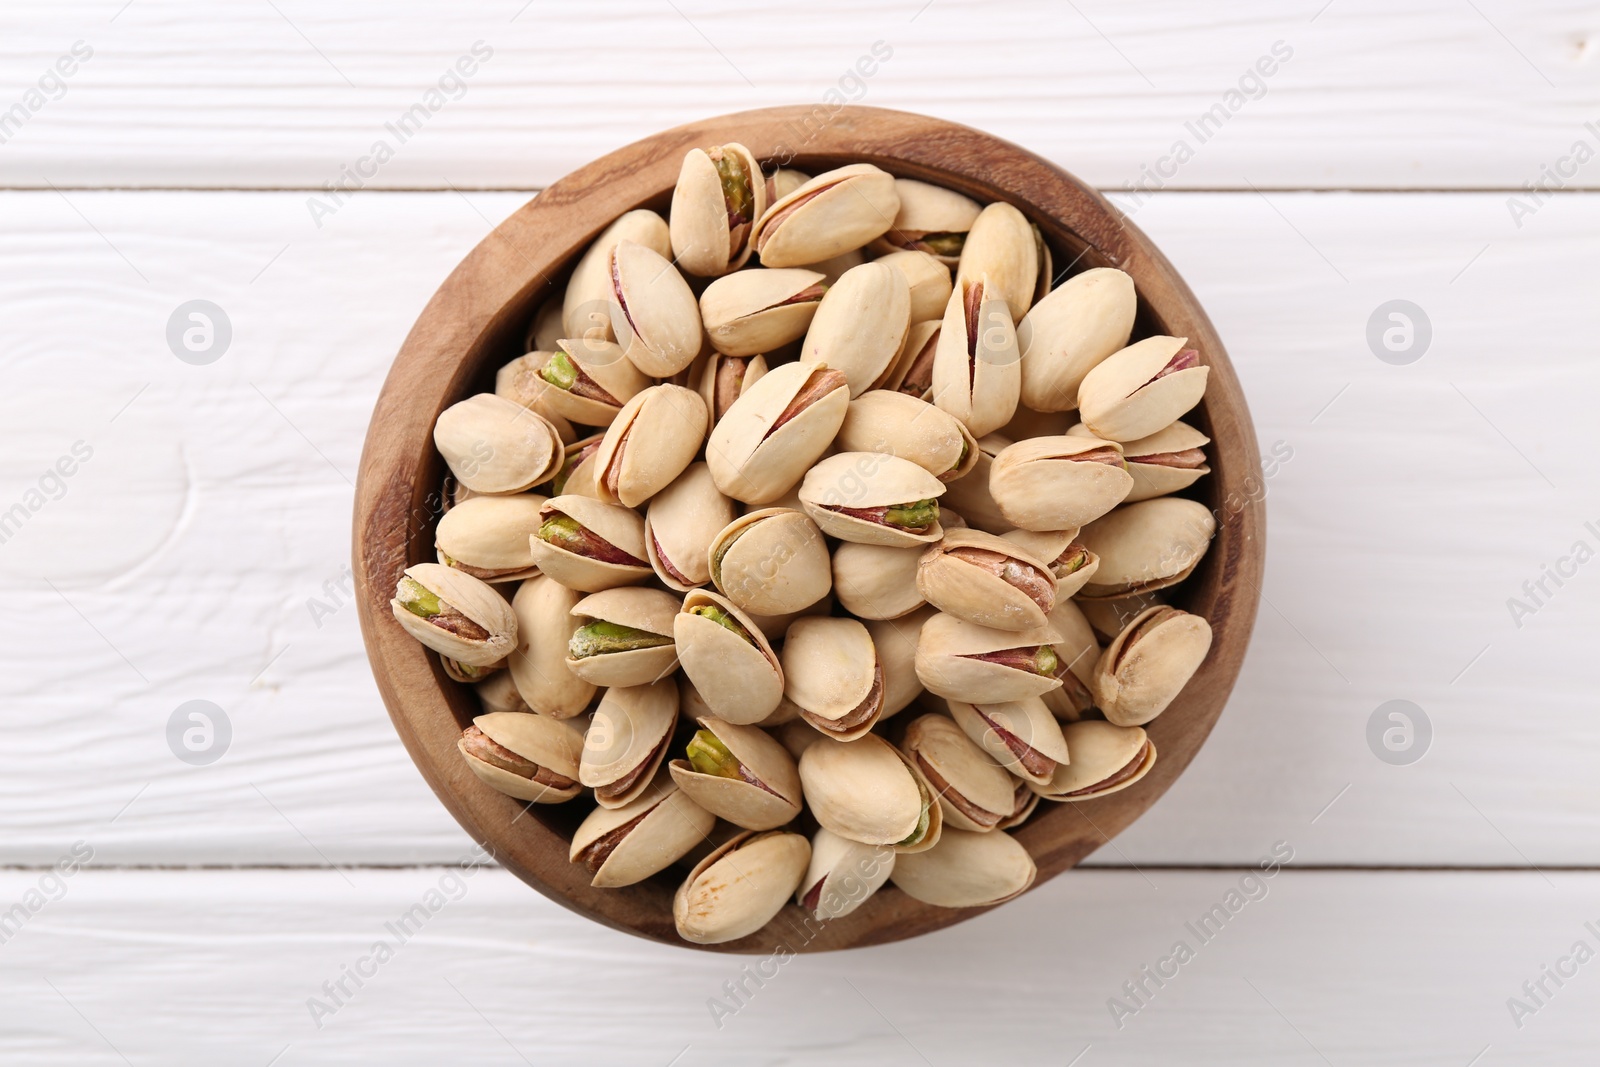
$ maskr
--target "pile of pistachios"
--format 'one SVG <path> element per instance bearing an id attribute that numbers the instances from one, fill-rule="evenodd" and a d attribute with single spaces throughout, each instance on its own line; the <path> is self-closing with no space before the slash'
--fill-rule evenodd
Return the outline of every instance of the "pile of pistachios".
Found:
<path id="1" fill-rule="evenodd" d="M 791 899 L 819 920 L 846 916 L 887 882 L 919 901 L 947 907 L 991 906 L 1025 891 L 1037 872 L 1014 830 L 1044 801 L 1085 802 L 1135 785 L 1158 755 L 1143 726 L 1166 710 L 1208 656 L 1209 623 L 1166 602 L 1204 556 L 1216 526 L 1206 505 L 1177 495 L 1208 473 L 1205 435 L 1179 419 L 1202 400 L 1209 368 L 1183 337 L 1132 337 L 1138 298 L 1125 272 L 1095 267 L 1054 281 L 1051 248 L 1021 211 L 857 163 L 811 177 L 785 168 L 768 175 L 742 144 L 688 152 L 665 219 L 651 209 L 626 212 L 598 236 L 528 326 L 525 353 L 498 370 L 494 392 L 469 396 L 438 416 L 434 440 L 449 469 L 434 562 L 408 567 L 394 592 L 393 614 L 485 708 L 458 741 L 464 761 L 486 785 L 526 802 L 592 805 L 570 842 L 596 887 L 626 887 L 679 865 L 674 917 L 684 940 L 715 944 L 756 933 Z"/>

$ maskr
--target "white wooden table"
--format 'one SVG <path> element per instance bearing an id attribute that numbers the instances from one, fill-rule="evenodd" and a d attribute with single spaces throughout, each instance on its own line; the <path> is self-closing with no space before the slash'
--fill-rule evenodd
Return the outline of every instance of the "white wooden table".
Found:
<path id="1" fill-rule="evenodd" d="M 756 13 L 728 0 L 238 3 L 13 0 L 0 9 L 0 355 L 7 395 L 0 465 L 5 701 L 0 798 L 0 1062 L 24 1064 L 616 1063 L 620 1064 L 1592 1064 L 1600 995 L 1600 653 L 1600 492 L 1596 492 L 1600 200 L 1579 193 L 1600 185 L 1600 14 L 1592 3 L 1414 0 L 1215 4 L 832 0 Z M 589 158 L 663 126 L 745 107 L 834 97 L 962 120 L 1020 142 L 1112 192 L 1184 272 L 1230 345 L 1265 446 L 1287 457 L 1269 481 L 1269 562 L 1256 638 L 1232 702 L 1200 758 L 1157 807 L 1081 869 L 990 915 L 908 944 L 790 962 L 759 986 L 732 960 L 654 946 L 587 924 L 489 867 L 459 876 L 472 846 L 411 768 L 375 695 L 347 592 L 351 483 L 371 406 L 393 353 L 428 295 L 464 252 L 536 189 Z M 168 318 L 191 299 L 212 301 L 232 326 L 227 351 L 205 366 L 174 358 Z M 180 762 L 167 740 L 175 710 L 196 699 L 222 708 L 231 734 L 209 765 Z M 1369 719 L 1389 700 L 1412 701 L 1432 725 L 1395 764 L 1368 744 Z M 1432 336 L 1396 354 L 1380 342 L 1394 299 Z M 1230 899 L 1241 904 L 1209 940 L 1189 925 Z M 429 917 L 401 944 L 385 926 L 421 902 Z M 870 79 L 845 73 L 876 44 L 890 53 Z M 1276 845 L 1294 858 L 1270 881 L 1251 874 Z M 395 151 L 380 167 L 362 163 L 381 139 Z M 468 55 L 472 76 L 439 80 Z M 1194 958 L 1162 963 L 1185 940 Z"/>

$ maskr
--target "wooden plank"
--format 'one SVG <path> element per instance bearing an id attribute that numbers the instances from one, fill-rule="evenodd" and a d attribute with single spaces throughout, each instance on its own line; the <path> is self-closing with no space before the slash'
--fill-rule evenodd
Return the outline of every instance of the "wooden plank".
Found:
<path id="1" fill-rule="evenodd" d="M 79 872 L 7 941 L 0 985 L 8 1011 L 0 1042 L 5 1061 L 44 1065 L 387 1062 L 418 1065 L 470 1059 L 485 1064 L 597 1062 L 621 1064 L 807 1062 L 823 1054 L 841 1065 L 999 1062 L 1236 1065 L 1541 1063 L 1587 1062 L 1600 995 L 1593 963 L 1562 962 L 1580 941 L 1597 948 L 1599 875 L 1356 873 L 1281 871 L 1267 880 L 1250 871 L 1075 872 L 989 915 L 929 936 L 877 949 L 801 957 L 718 958 L 634 940 L 567 914 L 495 869 L 460 879 L 450 870 L 355 871 L 348 886 L 334 872 Z M 38 871 L 0 873 L 0 900 L 16 901 L 38 886 Z M 1544 967 L 1568 972 L 1560 987 L 1544 975 Z M 1545 981 L 1536 1005 L 1522 984 Z M 1513 1021 L 1509 998 L 1533 1008 Z M 1191 956 L 1163 964 L 1184 941 Z M 1123 984 L 1143 981 L 1137 1003 Z"/>
<path id="2" fill-rule="evenodd" d="M 449 859 L 464 840 L 410 767 L 375 697 L 352 612 L 335 592 L 347 564 L 352 475 L 373 400 L 392 354 L 431 290 L 480 235 L 523 200 L 513 193 L 360 195 L 317 231 L 296 194 L 46 193 L 0 194 L 0 355 L 15 404 L 0 465 L 1 513 L 80 439 L 95 453 L 0 549 L 0 578 L 12 607 L 1 626 L 13 697 L 0 764 L 0 862 L 48 863 L 76 838 L 92 834 L 104 863 L 396 863 Z M 1600 443 L 1589 406 L 1600 371 L 1581 343 L 1600 270 L 1590 252 L 1600 234 L 1600 207 L 1576 196 L 1551 205 L 1519 232 L 1506 221 L 1497 195 L 1167 194 L 1140 205 L 1135 218 L 1170 255 L 1208 308 L 1240 372 L 1265 452 L 1280 441 L 1294 452 L 1270 480 L 1267 596 L 1238 691 L 1205 749 L 1167 798 L 1095 860 L 1114 863 L 1240 863 L 1285 836 L 1314 864 L 1600 864 L 1590 772 L 1600 754 L 1587 666 L 1600 633 L 1592 568 L 1547 589 L 1535 614 L 1514 620 L 1506 604 L 1582 541 L 1597 545 L 1587 460 Z M 164 340 L 169 315 L 194 297 L 225 307 L 235 334 L 228 353 L 208 367 L 181 363 Z M 1432 719 L 1432 750 L 1409 767 L 1380 762 L 1365 741 L 1369 716 L 1392 699 L 1414 700 Z M 1365 340 L 1369 316 L 1395 297 L 1418 302 L 1433 322 L 1429 352 L 1409 367 L 1381 363 Z M 165 729 L 178 705 L 201 698 L 226 708 L 234 733 L 225 758 L 191 767 L 170 752 Z"/>
<path id="3" fill-rule="evenodd" d="M 1220 12 L 1171 0 L 1124 7 L 1102 2 L 1066 6 L 1033 0 L 996 9 L 977 0 L 821 0 L 805 16 L 713 0 L 560 6 L 489 0 L 450 4 L 397 0 L 378 14 L 357 3 L 227 5 L 26 0 L 0 11 L 0 110 L 24 106 L 5 136 L 5 186 L 321 187 L 352 167 L 373 187 L 539 187 L 609 150 L 665 127 L 746 107 L 817 101 L 820 115 L 844 100 L 918 111 L 979 126 L 1061 163 L 1095 185 L 1120 189 L 1149 171 L 1168 187 L 1520 188 L 1548 166 L 1570 171 L 1543 181 L 1594 188 L 1597 166 L 1560 165 L 1580 138 L 1596 150 L 1592 6 L 1575 0 L 1462 5 L 1444 0 L 1314 0 L 1288 5 L 1252 0 Z M 93 52 L 65 81 L 39 84 L 78 41 Z M 379 166 L 357 167 L 382 139 L 395 153 Z M 472 74 L 437 88 L 463 55 Z"/>

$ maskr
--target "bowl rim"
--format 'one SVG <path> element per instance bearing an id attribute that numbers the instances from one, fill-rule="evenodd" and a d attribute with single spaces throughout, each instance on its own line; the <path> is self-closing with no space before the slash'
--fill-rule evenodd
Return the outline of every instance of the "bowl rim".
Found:
<path id="1" fill-rule="evenodd" d="M 1006 199 L 1034 221 L 1078 261 L 1119 267 L 1135 279 L 1142 330 L 1188 337 L 1212 371 L 1199 417 L 1213 441 L 1208 496 L 1217 519 L 1217 535 L 1188 589 L 1188 605 L 1211 621 L 1213 651 L 1176 702 L 1147 728 L 1162 756 L 1138 788 L 1039 811 L 1014 833 L 1039 867 L 1033 888 L 1075 865 L 1153 806 L 1191 762 L 1220 715 L 1239 672 L 1255 619 L 1264 564 L 1265 511 L 1259 452 L 1244 396 L 1220 338 L 1188 286 L 1152 242 L 1102 195 L 1042 157 L 983 131 L 927 116 L 853 104 L 760 108 L 711 118 L 654 134 L 597 159 L 541 191 L 483 238 L 435 291 L 400 348 L 376 402 L 363 447 L 354 504 L 353 567 L 359 618 L 371 668 L 394 727 L 424 779 L 463 828 L 506 868 L 553 901 L 608 927 L 679 947 L 746 953 L 819 951 L 887 943 L 962 922 L 990 909 L 949 909 L 920 904 L 888 884 L 849 916 L 821 924 L 790 902 L 763 931 L 723 945 L 691 945 L 676 936 L 665 874 L 628 889 L 593 889 L 583 866 L 568 862 L 566 839 L 537 811 L 480 783 L 455 752 L 461 724 L 479 712 L 475 695 L 446 676 L 438 660 L 396 624 L 388 606 L 396 578 L 410 564 L 430 560 L 443 466 L 432 446 L 436 415 L 493 375 L 491 357 L 502 355 L 577 256 L 612 218 L 636 206 L 665 206 L 686 150 L 738 140 L 766 166 L 871 162 L 901 177 L 934 181 L 985 201 Z"/>

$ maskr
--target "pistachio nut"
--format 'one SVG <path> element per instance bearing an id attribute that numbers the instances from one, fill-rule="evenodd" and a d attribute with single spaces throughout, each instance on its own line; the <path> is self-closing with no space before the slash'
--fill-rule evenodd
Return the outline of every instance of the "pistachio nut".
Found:
<path id="1" fill-rule="evenodd" d="M 1133 486 L 1124 502 L 1132 503 L 1170 494 L 1188 487 L 1210 471 L 1203 448 L 1211 440 L 1189 424 L 1177 421 L 1147 437 L 1124 444 L 1122 448 L 1128 471 L 1133 479 Z"/>
<path id="2" fill-rule="evenodd" d="M 875 620 L 864 623 L 872 639 L 883 675 L 883 695 L 880 722 L 898 713 L 924 692 L 916 672 L 915 659 L 922 625 L 937 612 L 925 606 L 907 615 L 891 620 Z"/>
<path id="3" fill-rule="evenodd" d="M 698 462 L 691 465 L 673 482 L 650 499 L 645 519 L 645 537 L 647 557 L 659 580 L 672 589 L 682 593 L 710 581 L 709 551 L 714 538 L 737 515 L 734 503 L 718 491 L 707 464 Z"/>
<path id="4" fill-rule="evenodd" d="M 994 458 L 1013 442 L 995 433 L 978 439 L 976 454 L 968 473 L 949 484 L 940 504 L 960 514 L 971 527 L 999 535 L 1013 528 L 1001 511 L 988 487 Z"/>
<path id="5" fill-rule="evenodd" d="M 501 661 L 517 646 L 518 622 L 504 598 L 495 589 L 480 579 L 437 563 L 423 563 L 407 568 L 397 583 L 394 596 L 390 602 L 392 613 L 403 629 L 428 648 L 468 666 L 487 666 Z"/>
<path id="6" fill-rule="evenodd" d="M 1053 648 L 1061 635 L 1047 625 L 1021 631 L 1007 631 L 981 626 L 941 612 L 927 621 L 920 634 L 916 658 L 916 672 L 926 690 L 953 700 L 995 702 L 1019 700 L 1038 696 L 1062 685 L 1057 672 L 1062 669 Z"/>
<path id="7" fill-rule="evenodd" d="M 1029 551 L 1045 562 L 1057 581 L 1057 604 L 1061 603 L 1078 593 L 1097 571 L 1100 560 L 1078 540 L 1079 528 L 1070 528 L 1065 530 L 1051 531 L 1008 530 L 1001 536 Z"/>
<path id="8" fill-rule="evenodd" d="M 1065 435 L 1020 441 L 1004 449 L 995 458 L 989 474 L 989 490 L 1001 513 L 1017 528 L 1038 531 L 1057 531 L 1081 527 L 1107 513 L 1126 497 L 1132 485 L 1119 444 L 1090 437 Z"/>
<path id="9" fill-rule="evenodd" d="M 804 617 L 828 617 L 832 615 L 833 599 L 830 593 L 814 603 L 800 610 L 774 615 L 747 614 L 771 643 L 781 642 L 790 626 L 798 619 Z M 792 709 L 787 713 L 781 705 L 779 710 L 761 722 L 765 725 L 779 720 L 778 716 L 788 714 L 798 714 L 798 709 Z"/>
<path id="10" fill-rule="evenodd" d="M 812 744 L 823 739 L 823 735 L 801 719 L 797 717 L 772 728 L 772 734 L 797 761 Z"/>
<path id="11" fill-rule="evenodd" d="M 848 270 L 824 295 L 806 333 L 801 352 L 802 363 L 824 365 L 843 372 L 849 381 L 851 398 L 861 395 L 882 377 L 900 351 L 910 326 L 910 295 L 906 276 L 894 267 L 878 263 L 866 263 Z"/>
<path id="12" fill-rule="evenodd" d="M 507 666 L 523 703 L 535 713 L 557 719 L 569 719 L 585 711 L 597 687 L 569 671 L 565 664 L 570 639 L 579 622 L 571 612 L 580 599 L 580 594 L 543 575 L 523 581 L 511 603 L 518 623 L 518 644 Z"/>
<path id="13" fill-rule="evenodd" d="M 1165 588 L 1186 579 L 1204 556 L 1217 527 L 1214 515 L 1200 502 L 1174 497 L 1162 497 L 1123 506 L 1083 529 L 1079 539 L 1100 561 L 1099 567 L 1079 596 L 1083 599 L 1121 598 Z"/>
<path id="14" fill-rule="evenodd" d="M 538 413 L 554 423 L 558 416 L 548 400 L 553 387 L 539 374 L 559 346 L 553 342 L 550 348 L 531 350 L 501 366 L 496 373 L 494 394 Z"/>
<path id="15" fill-rule="evenodd" d="M 896 179 L 895 186 L 900 205 L 891 229 L 872 243 L 872 250 L 885 253 L 910 250 L 934 256 L 947 269 L 959 264 L 968 233 L 982 210 L 977 202 L 950 189 L 911 179 Z"/>
<path id="16" fill-rule="evenodd" d="M 603 807 L 620 807 L 643 792 L 664 761 L 678 718 L 678 693 L 675 681 L 669 678 L 647 685 L 606 688 L 586 730 L 579 768 L 579 783 L 594 790 L 595 800 Z"/>
<path id="17" fill-rule="evenodd" d="M 515 682 L 509 670 L 497 670 L 485 676 L 474 684 L 474 690 L 485 712 L 506 711 L 526 713 L 531 711 L 516 689 Z"/>
<path id="18" fill-rule="evenodd" d="M 1023 824 L 1036 811 L 1041 797 L 1033 791 L 1032 784 L 1020 779 L 1015 779 L 1015 798 L 1013 811 L 996 825 L 996 830 L 1007 830 Z"/>
<path id="19" fill-rule="evenodd" d="M 714 280 L 700 297 L 701 318 L 710 343 L 719 352 L 735 356 L 750 356 L 771 351 L 803 338 L 828 288 L 823 274 L 815 270 L 762 268 L 739 271 Z"/>
<path id="20" fill-rule="evenodd" d="M 584 737 L 573 724 L 539 715 L 514 712 L 494 712 L 475 717 L 456 745 L 473 773 L 488 786 L 515 798 L 536 803 L 558 803 L 574 799 L 582 790 L 577 780 L 579 755 Z"/>
<path id="21" fill-rule="evenodd" d="M 545 485 L 551 496 L 574 495 L 592 498 L 597 497 L 595 456 L 604 440 L 604 433 L 598 433 L 572 443 L 566 448 L 562 465 Z"/>
<path id="22" fill-rule="evenodd" d="M 713 352 L 707 359 L 699 374 L 696 389 L 707 405 L 710 424 L 714 426 L 727 412 L 734 402 L 769 369 L 763 355 L 734 356 Z"/>
<path id="23" fill-rule="evenodd" d="M 870 164 L 853 164 L 820 174 L 770 205 L 755 225 L 751 240 L 765 267 L 792 267 L 809 265 L 861 248 L 890 229 L 900 206 L 893 176 Z"/>
<path id="24" fill-rule="evenodd" d="M 1201 364 L 1198 350 L 1186 347 L 1187 338 L 1158 336 L 1141 340 L 1109 356 L 1086 374 L 1079 389 L 1079 414 L 1085 429 L 1103 439 L 1122 442 L 1143 439 L 1176 421 L 1203 398 L 1210 368 Z"/>
<path id="25" fill-rule="evenodd" d="M 1064 721 L 1076 721 L 1084 717 L 1094 705 L 1093 686 L 1094 673 L 1101 651 L 1094 629 L 1074 601 L 1060 598 L 1049 617 L 1049 624 L 1063 636 L 1054 646 L 1059 661 L 1067 668 L 1056 673 L 1063 683 L 1062 687 L 1044 694 L 1042 698 L 1046 705 L 1057 718 Z"/>
<path id="26" fill-rule="evenodd" d="M 536 410 L 553 412 L 580 424 L 592 426 L 608 426 L 630 398 L 652 383 L 625 355 L 622 348 L 614 342 L 591 338 L 560 339 L 556 352 L 530 354 L 530 358 L 545 355 L 545 360 L 534 371 L 544 388 L 538 399 Z"/>
<path id="27" fill-rule="evenodd" d="M 699 308 L 694 293 L 680 273 L 666 257 L 643 245 L 623 240 L 611 252 L 610 263 L 612 328 L 628 359 L 642 372 L 654 378 L 668 378 L 688 366 L 700 350 L 702 331 Z"/>
<path id="28" fill-rule="evenodd" d="M 911 461 L 944 482 L 952 482 L 970 473 L 978 460 L 977 442 L 965 425 L 946 411 L 915 397 L 885 389 L 873 389 L 851 401 L 836 441 L 842 451 L 883 453 Z"/>
<path id="29" fill-rule="evenodd" d="M 542 524 L 530 540 L 530 550 L 542 573 L 573 589 L 588 593 L 643 581 L 654 573 L 645 559 L 643 518 L 630 508 L 576 495 L 563 495 L 547 500 L 540 510 Z"/>
<path id="30" fill-rule="evenodd" d="M 524 338 L 524 349 L 530 352 L 537 351 L 553 351 L 558 340 L 564 336 L 562 316 L 562 294 L 557 294 L 548 298 L 539 306 L 530 322 Z"/>
<path id="31" fill-rule="evenodd" d="M 753 616 L 775 616 L 801 611 L 827 595 L 831 587 L 831 570 L 827 544 L 815 523 L 806 515 L 782 507 L 753 510 L 731 522 L 715 536 L 709 549 L 710 576 L 717 589 L 736 605 Z"/>
<path id="32" fill-rule="evenodd" d="M 640 209 L 624 213 L 595 239 L 576 265 L 564 293 L 561 337 L 597 337 L 603 340 L 615 340 L 610 306 L 614 300 L 611 272 L 611 254 L 623 240 L 646 247 L 663 257 L 670 257 L 672 253 L 669 225 L 655 211 Z"/>
<path id="33" fill-rule="evenodd" d="M 719 944 L 751 935 L 771 921 L 795 891 L 809 864 L 810 847 L 806 838 L 797 833 L 745 831 L 731 839 L 696 865 L 674 896 L 673 913 L 678 935 L 693 944 Z"/>
<path id="34" fill-rule="evenodd" d="M 924 605 L 925 601 L 916 585 L 917 566 L 925 547 L 919 544 L 909 547 L 873 545 L 842 541 L 834 551 L 832 558 L 833 589 L 841 605 L 854 616 L 868 620 L 897 619 Z"/>
<path id="35" fill-rule="evenodd" d="M 539 509 L 547 498 L 531 493 L 514 495 L 474 497 L 453 507 L 440 518 L 435 531 L 435 547 L 439 563 L 491 583 L 518 581 L 538 572 L 528 549 L 528 538 L 540 525 Z"/>
<path id="36" fill-rule="evenodd" d="M 905 547 L 936 542 L 943 534 L 939 521 L 939 497 L 947 490 L 944 482 L 910 461 L 886 454 L 866 452 L 841 452 L 820 461 L 805 474 L 798 496 L 806 512 L 826 534 L 848 541 Z"/>
<path id="37" fill-rule="evenodd" d="M 720 595 L 699 588 L 688 593 L 674 622 L 674 634 L 682 669 L 715 716 L 739 725 L 761 722 L 777 708 L 784 692 L 784 676 L 778 657 L 753 619 Z"/>
<path id="38" fill-rule="evenodd" d="M 1051 292 L 1054 277 L 1052 250 L 1037 223 L 1030 223 L 1030 228 L 1034 237 L 1039 265 L 1037 282 L 1032 296 L 1032 301 L 1035 305 Z"/>
<path id="39" fill-rule="evenodd" d="M 672 759 L 668 769 L 680 788 L 706 810 L 747 830 L 768 830 L 784 825 L 800 815 L 803 798 L 795 760 L 780 743 L 758 726 L 733 724 L 712 716 L 699 716 L 700 728 L 686 745 L 685 758 Z"/>
<path id="40" fill-rule="evenodd" d="M 698 393 L 681 386 L 663 383 L 644 389 L 627 402 L 610 425 L 595 458 L 597 496 L 601 501 L 637 507 L 671 483 L 691 464 L 705 439 L 708 423 L 707 406 Z"/>
<path id="41" fill-rule="evenodd" d="M 952 829 L 945 832 L 939 845 L 927 852 L 898 858 L 891 880 L 893 884 L 913 899 L 940 907 L 988 907 L 1013 899 L 1031 887 L 1037 875 L 1035 863 L 1025 848 L 1008 833 L 979 833 Z"/>
<path id="42" fill-rule="evenodd" d="M 1038 284 L 1040 238 L 1027 219 L 1017 208 L 1003 201 L 986 205 L 972 224 L 961 252 L 955 280 L 958 291 L 964 282 L 974 282 L 987 276 L 991 295 L 1006 301 L 1012 323 L 1020 321 L 1029 310 Z"/>
<path id="43" fill-rule="evenodd" d="M 914 321 L 907 333 L 906 340 L 889 369 L 881 379 L 879 387 L 893 390 L 931 403 L 933 367 L 943 323 L 942 310 L 938 318 L 924 321 Z"/>
<path id="44" fill-rule="evenodd" d="M 967 529 L 946 532 L 942 540 L 925 551 L 917 568 L 916 582 L 919 593 L 942 612 L 993 629 L 1020 631 L 1043 627 L 1057 599 L 1057 580 L 1044 561 L 1016 543 L 982 531 Z"/>
<path id="45" fill-rule="evenodd" d="M 1042 699 L 1034 697 L 1021 700 L 979 704 L 954 700 L 947 701 L 951 716 L 964 733 L 1012 774 L 1026 781 L 1041 785 L 1048 782 L 1059 764 L 1069 763 L 1070 749 L 1064 737 L 1062 725 L 1056 720 Z"/>
<path id="46" fill-rule="evenodd" d="M 1152 607 L 1134 618 L 1100 655 L 1093 676 L 1094 700 L 1109 722 L 1122 726 L 1140 726 L 1159 716 L 1186 685 L 1204 661 L 1211 646 L 1212 630 L 1204 618 L 1167 605 Z"/>
<path id="47" fill-rule="evenodd" d="M 814 918 L 821 920 L 842 918 L 855 910 L 887 881 L 894 867 L 896 851 L 890 846 L 862 844 L 820 827 L 812 837 L 810 864 L 796 894 L 796 903 Z"/>
<path id="48" fill-rule="evenodd" d="M 914 323 L 942 318 L 953 288 L 951 273 L 948 267 L 936 257 L 923 251 L 903 250 L 890 253 L 872 261 L 880 265 L 894 267 L 904 275 L 909 286 L 910 308 L 910 321 Z"/>
<path id="49" fill-rule="evenodd" d="M 847 379 L 843 373 L 821 365 L 796 363 L 774 368 L 742 394 L 714 426 L 707 443 L 706 460 L 718 489 L 725 495 L 755 506 L 770 503 L 789 491 L 831 444 L 845 416 L 849 399 Z"/>
<path id="50" fill-rule="evenodd" d="M 801 187 L 811 180 L 810 175 L 796 169 L 780 167 L 766 178 L 768 204 L 774 203 Z"/>
<path id="51" fill-rule="evenodd" d="M 504 659 L 487 665 L 469 665 L 442 655 L 439 660 L 448 677 L 455 681 L 465 684 L 475 684 L 497 673 L 503 672 L 508 662 Z"/>
<path id="52" fill-rule="evenodd" d="M 568 640 L 565 667 L 579 677 L 597 685 L 626 687 L 648 685 L 672 673 L 679 663 L 673 641 L 674 620 L 681 598 L 659 590 L 635 587 L 619 587 L 591 594 L 574 605 L 570 613 L 582 622 Z"/>
<path id="53" fill-rule="evenodd" d="M 974 436 L 980 438 L 1005 426 L 1013 418 L 1021 389 L 1017 338 L 1012 318 L 998 289 L 992 288 L 986 275 L 972 277 L 958 277 L 945 312 L 932 367 L 932 402 L 965 423 Z"/>
<path id="54" fill-rule="evenodd" d="M 1002 820 L 1010 817 L 1018 807 L 1014 779 L 998 762 L 971 740 L 950 717 L 934 714 L 923 714 L 907 725 L 900 747 L 922 773 L 938 797 L 946 828 L 982 832 L 993 831 Z"/>
<path id="55" fill-rule="evenodd" d="M 590 884 L 597 888 L 613 888 L 632 885 L 670 866 L 703 841 L 715 825 L 715 816 L 698 805 L 666 774 L 661 772 L 636 798 L 619 807 L 596 807 L 574 831 L 568 859 L 583 866 L 594 876 Z"/>
<path id="56" fill-rule="evenodd" d="M 868 261 L 861 249 L 855 249 L 811 264 L 806 264 L 805 268 L 823 274 L 822 284 L 828 287 L 835 285 L 844 274 Z"/>
<path id="57" fill-rule="evenodd" d="M 915 853 L 935 846 L 942 831 L 943 813 L 925 777 L 904 754 L 878 735 L 869 733 L 850 743 L 824 737 L 806 748 L 799 761 L 799 772 L 805 799 L 820 826 L 848 839 L 870 845 L 887 845 L 902 853 Z"/>
<path id="58" fill-rule="evenodd" d="M 674 191 L 669 215 L 673 257 L 689 273 L 702 276 L 719 276 L 741 267 L 750 256 L 749 238 L 751 225 L 767 206 L 767 184 L 757 160 L 746 147 L 735 142 L 706 149 L 694 148 L 685 155 Z"/>
<path id="59" fill-rule="evenodd" d="M 491 393 L 478 393 L 442 411 L 433 429 L 433 441 L 457 480 L 477 494 L 515 493 L 527 490 L 549 478 L 562 464 L 563 444 L 554 424 L 524 406 Z"/>
<path id="60" fill-rule="evenodd" d="M 880 718 L 884 691 L 884 675 L 869 632 L 861 622 L 843 617 L 805 617 L 795 620 L 787 630 L 780 656 L 785 679 L 785 696 L 800 708 L 801 717 L 821 732 L 842 741 L 854 741 L 867 733 Z"/>
<path id="61" fill-rule="evenodd" d="M 1060 763 L 1049 783 L 1031 785 L 1032 789 L 1042 798 L 1054 801 L 1077 801 L 1095 799 L 1131 786 L 1149 772 L 1157 758 L 1156 748 L 1143 729 L 1137 726 L 1120 726 L 1100 719 L 1065 724 L 1064 733 L 1073 757 L 1071 763 Z"/>
<path id="62" fill-rule="evenodd" d="M 1038 412 L 1072 411 L 1078 407 L 1078 390 L 1088 372 L 1128 344 L 1137 308 L 1137 297 L 1131 277 L 1116 268 L 1094 268 L 1074 276 L 1032 308 L 1017 327 L 1021 352 L 1021 403 Z"/>

